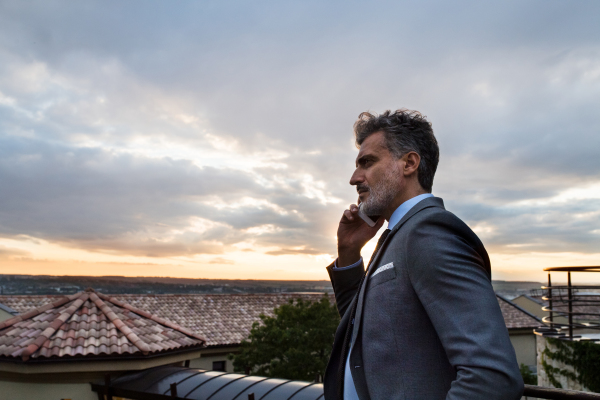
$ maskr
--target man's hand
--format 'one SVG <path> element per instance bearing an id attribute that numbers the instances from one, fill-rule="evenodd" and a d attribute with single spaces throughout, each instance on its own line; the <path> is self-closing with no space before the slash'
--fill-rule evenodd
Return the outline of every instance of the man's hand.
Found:
<path id="1" fill-rule="evenodd" d="M 385 221 L 384 217 L 379 217 L 374 227 L 369 227 L 358 215 L 358 205 L 352 204 L 349 209 L 345 210 L 339 224 L 337 233 L 338 245 L 338 257 L 337 268 L 348 266 L 356 262 L 360 259 L 360 251 L 368 241 L 374 237 Z"/>

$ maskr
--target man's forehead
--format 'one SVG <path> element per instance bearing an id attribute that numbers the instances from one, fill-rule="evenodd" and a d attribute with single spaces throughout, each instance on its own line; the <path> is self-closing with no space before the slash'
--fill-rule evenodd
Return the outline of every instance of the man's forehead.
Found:
<path id="1" fill-rule="evenodd" d="M 382 132 L 376 132 L 371 135 L 364 140 L 360 147 L 359 152 L 356 158 L 357 162 L 361 157 L 371 154 L 375 153 L 388 152 L 388 148 L 385 144 L 385 138 Z"/>

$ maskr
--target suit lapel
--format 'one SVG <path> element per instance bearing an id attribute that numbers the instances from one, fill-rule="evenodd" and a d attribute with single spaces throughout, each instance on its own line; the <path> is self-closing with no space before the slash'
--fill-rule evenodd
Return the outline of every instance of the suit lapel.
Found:
<path id="1" fill-rule="evenodd" d="M 364 296 L 369 279 L 375 269 L 381 254 L 384 252 L 387 245 L 397 230 L 395 229 L 390 232 L 385 240 L 382 244 L 378 252 L 374 257 L 366 273 L 367 275 L 359 292 L 357 301 L 358 301 L 356 310 L 355 314 L 353 330 L 352 335 L 352 344 L 356 340 L 361 319 L 362 313 L 362 307 L 364 300 Z"/>

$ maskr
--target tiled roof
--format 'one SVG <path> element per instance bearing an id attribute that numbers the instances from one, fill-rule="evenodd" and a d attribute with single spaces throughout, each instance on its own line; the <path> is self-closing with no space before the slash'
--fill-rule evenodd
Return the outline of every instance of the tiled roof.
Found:
<path id="1" fill-rule="evenodd" d="M 107 355 L 116 356 L 144 355 L 161 353 L 188 348 L 204 347 L 205 340 L 200 336 L 180 326 L 113 298 L 89 289 L 83 292 L 68 296 L 50 298 L 42 304 L 17 316 L 0 323 L 0 358 L 26 360 L 59 357 L 91 357 Z"/>
<path id="2" fill-rule="evenodd" d="M 188 295 L 172 295 L 168 294 L 160 295 L 114 295 L 114 298 L 180 325 L 206 338 L 208 346 L 237 345 L 248 336 L 253 323 L 260 320 L 259 315 L 263 314 L 272 316 L 275 308 L 293 299 L 300 298 L 306 300 L 317 301 L 324 295 L 320 293 L 285 293 L 283 294 L 244 294 Z M 56 300 L 57 296 L 34 296 L 0 296 L 0 301 L 21 312 Z"/>
<path id="3" fill-rule="evenodd" d="M 497 299 L 499 303 L 505 322 L 507 329 L 529 328 L 533 329 L 542 325 L 541 321 L 536 317 L 510 301 L 502 297 L 497 295 Z"/>
<path id="4" fill-rule="evenodd" d="M 297 298 L 314 301 L 320 299 L 323 295 L 319 293 L 286 293 L 284 294 L 257 294 L 175 295 L 166 294 L 162 295 L 114 295 L 114 298 L 180 325 L 206 338 L 208 346 L 216 346 L 237 345 L 244 339 L 248 337 L 253 322 L 258 321 L 261 313 L 269 316 L 273 315 L 274 308 Z M 497 298 L 508 329 L 519 328 L 532 328 L 540 326 L 540 322 L 526 312 L 510 302 Z M 56 300 L 58 296 L 0 296 L 0 301 L 21 312 Z"/>

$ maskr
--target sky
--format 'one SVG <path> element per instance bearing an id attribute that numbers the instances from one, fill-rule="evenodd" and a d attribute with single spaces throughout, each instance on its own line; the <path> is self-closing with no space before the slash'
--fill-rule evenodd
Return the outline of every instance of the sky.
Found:
<path id="1" fill-rule="evenodd" d="M 545 280 L 545 267 L 600 264 L 600 1 L 392 1 L 388 2 L 324 1 L 27 1 L 0 0 L 0 274 L 160 276 L 241 279 L 328 279 L 325 267 L 336 257 L 336 229 L 343 210 L 358 197 L 349 182 L 357 152 L 351 128 L 360 112 L 407 108 L 427 115 L 440 144 L 440 161 L 432 192 L 479 235 L 490 255 L 494 280 Z M 600 281 L 591 274 L 579 274 L 575 281 Z M 375 239 L 362 250 L 367 259 L 373 251 Z"/>

